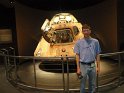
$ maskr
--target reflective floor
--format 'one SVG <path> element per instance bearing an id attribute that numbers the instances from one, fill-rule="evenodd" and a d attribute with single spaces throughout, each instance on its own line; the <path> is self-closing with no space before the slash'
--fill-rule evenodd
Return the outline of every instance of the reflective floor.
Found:
<path id="1" fill-rule="evenodd" d="M 55 64 L 50 64 L 49 66 L 49 63 L 45 64 L 40 62 L 36 62 L 35 68 L 36 72 L 36 78 L 35 75 L 34 66 L 32 61 L 28 61 L 24 63 L 20 65 L 19 64 L 18 72 L 19 80 L 25 84 L 30 86 L 34 86 L 46 88 L 55 89 L 59 89 L 63 87 L 63 77 L 61 67 L 58 66 L 61 65 L 57 63 Z M 123 69 L 122 69 L 118 69 L 118 65 L 119 66 L 117 61 L 108 59 L 102 59 L 101 62 L 100 67 L 101 67 L 99 75 L 99 86 L 105 84 L 109 83 L 115 80 L 117 80 L 116 79 L 118 75 L 118 71 L 120 70 L 122 73 L 120 74 L 123 74 Z M 7 93 L 11 91 L 11 93 L 34 93 L 34 91 L 26 91 L 24 90 L 13 87 L 6 79 L 5 76 L 5 70 L 3 65 L 1 65 L 0 70 L 0 82 L 1 80 L 0 88 L 0 92 L 3 93 Z M 75 72 L 75 64 L 69 64 L 69 69 L 70 67 L 69 73 L 69 88 L 72 89 L 79 89 L 79 85 L 80 81 L 77 77 L 76 73 Z M 123 93 L 124 89 L 124 85 L 122 85 L 122 86 L 105 91 L 101 91 L 100 93 Z M 66 65 L 65 68 L 64 78 L 65 82 L 65 88 L 67 85 L 67 80 Z M 36 93 L 40 93 L 42 92 L 37 91 Z M 78 92 L 71 92 L 74 93 L 80 93 Z M 42 93 L 47 93 L 48 92 L 44 92 Z M 123 66 L 122 62 L 121 65 L 122 66 Z"/>

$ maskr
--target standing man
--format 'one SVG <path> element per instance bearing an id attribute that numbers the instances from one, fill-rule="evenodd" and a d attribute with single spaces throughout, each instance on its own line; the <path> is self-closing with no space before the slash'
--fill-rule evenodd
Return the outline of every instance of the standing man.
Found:
<path id="1" fill-rule="evenodd" d="M 77 41 L 76 45 L 75 43 L 74 51 L 76 54 L 76 58 L 77 70 L 77 74 L 81 74 L 82 75 L 80 89 L 80 93 L 85 93 L 85 87 L 87 78 L 88 76 L 89 88 L 89 93 L 93 93 L 95 92 L 96 82 L 96 70 L 99 71 L 99 64 L 100 58 L 99 53 L 101 52 L 101 48 L 100 47 L 99 42 L 98 40 L 93 38 L 90 36 L 91 32 L 91 27 L 86 24 L 84 24 L 82 28 L 82 32 L 84 35 L 84 37 Z"/>

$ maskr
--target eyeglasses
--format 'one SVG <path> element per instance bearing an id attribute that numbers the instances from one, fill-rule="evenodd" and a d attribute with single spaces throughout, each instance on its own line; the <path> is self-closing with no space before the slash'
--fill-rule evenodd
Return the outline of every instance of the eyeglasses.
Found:
<path id="1" fill-rule="evenodd" d="M 86 32 L 87 31 L 88 32 L 92 30 L 89 29 L 84 29 L 81 31 Z"/>

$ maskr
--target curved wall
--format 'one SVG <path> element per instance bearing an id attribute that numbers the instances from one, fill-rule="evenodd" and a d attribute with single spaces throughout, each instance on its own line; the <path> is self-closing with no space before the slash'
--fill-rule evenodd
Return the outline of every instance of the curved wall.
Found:
<path id="1" fill-rule="evenodd" d="M 63 11 L 65 12 L 69 12 L 73 14 L 77 19 L 79 21 L 82 23 L 86 23 L 90 25 L 91 25 L 93 32 L 97 35 L 102 43 L 102 51 L 105 52 L 113 52 L 118 50 L 117 45 L 117 12 L 116 7 L 117 9 L 116 1 L 118 0 L 105 0 L 105 1 L 96 5 L 82 9 L 75 10 L 69 11 Z M 48 18 L 49 20 L 57 13 L 64 12 L 62 11 L 47 11 L 35 9 L 17 3 L 15 9 L 16 17 L 16 21 L 17 35 L 18 47 L 19 55 L 33 55 L 35 49 L 41 37 L 41 31 L 40 29 L 45 19 Z"/>

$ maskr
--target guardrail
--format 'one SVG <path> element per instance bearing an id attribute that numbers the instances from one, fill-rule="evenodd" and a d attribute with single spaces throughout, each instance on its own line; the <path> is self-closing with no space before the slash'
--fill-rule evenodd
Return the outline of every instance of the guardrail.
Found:
<path id="1" fill-rule="evenodd" d="M 58 92 L 66 93 L 75 92 L 79 92 L 80 88 L 79 89 L 79 85 L 75 88 L 70 88 L 70 66 L 69 68 L 70 63 L 69 62 L 76 59 L 75 58 L 75 57 L 62 56 L 60 57 L 42 57 L 26 56 L 15 56 L 15 50 L 12 48 L 8 49 L 10 50 L 4 49 L 2 49 L 0 53 L 0 56 L 4 57 L 4 60 L 6 72 L 6 77 L 8 81 L 9 81 L 16 86 L 17 86 L 21 88 L 26 88 L 35 90 L 40 91 L 55 92 L 53 93 Z M 61 68 L 61 78 L 62 84 L 61 88 L 45 88 L 41 86 L 39 87 L 37 79 L 37 71 L 36 63 L 40 61 L 40 62 L 44 61 L 48 61 L 50 62 L 52 60 L 59 61 Z M 101 91 L 101 87 L 102 88 L 109 85 L 119 86 L 124 82 L 124 78 L 122 81 L 121 78 L 122 77 L 121 74 L 122 70 L 121 63 L 123 57 L 121 56 L 124 56 L 124 51 L 120 52 L 110 53 L 103 54 L 100 54 L 101 59 L 102 58 L 105 57 L 109 57 L 115 60 L 115 58 L 117 63 L 118 69 L 117 73 L 118 72 L 117 78 L 115 82 L 111 82 L 103 85 L 99 85 L 99 72 L 97 75 L 97 88 L 96 86 L 97 91 Z M 31 84 L 26 84 L 24 80 L 23 82 L 22 79 L 20 83 L 20 75 L 19 70 L 22 64 L 24 64 L 27 62 L 23 62 L 26 60 L 30 60 L 32 63 L 33 79 L 34 83 L 30 85 Z M 65 70 L 65 66 L 66 68 L 66 73 Z M 43 63 L 42 65 L 44 65 Z"/>

